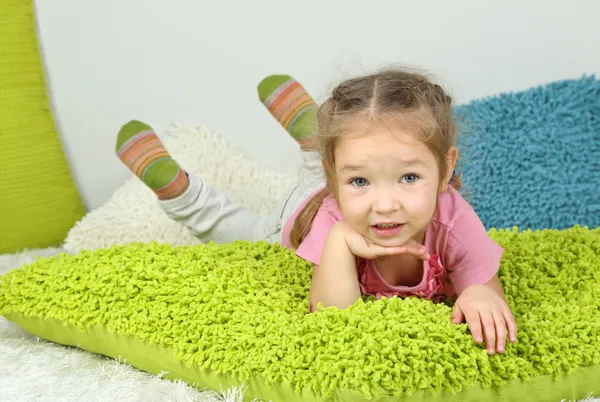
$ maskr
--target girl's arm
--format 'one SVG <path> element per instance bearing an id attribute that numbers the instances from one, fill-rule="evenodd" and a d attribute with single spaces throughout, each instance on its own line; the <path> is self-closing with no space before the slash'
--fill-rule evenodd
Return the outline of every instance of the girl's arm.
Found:
<path id="1" fill-rule="evenodd" d="M 327 235 L 321 256 L 320 265 L 314 265 L 309 298 L 309 312 L 315 312 L 318 303 L 322 303 L 324 307 L 334 306 L 340 308 L 345 308 L 353 304 L 361 295 L 357 277 L 356 260 L 346 241 L 347 230 L 345 222 L 338 222 L 332 228 Z"/>
<path id="2" fill-rule="evenodd" d="M 314 265 L 313 275 L 309 299 L 309 311 L 315 311 L 318 303 L 322 303 L 324 307 L 334 306 L 340 308 L 345 308 L 351 305 L 359 299 L 361 295 L 358 279 L 356 264 L 356 257 L 367 259 L 406 253 L 425 259 L 429 258 L 424 246 L 410 241 L 401 246 L 393 247 L 384 247 L 367 240 L 363 235 L 356 231 L 346 221 L 339 221 L 332 226 L 326 238 L 321 255 L 319 265 Z"/>
<path id="3" fill-rule="evenodd" d="M 508 304 L 503 288 L 499 279 L 497 275 L 495 275 L 490 281 L 485 284 L 485 286 L 497 292 L 506 303 Z"/>

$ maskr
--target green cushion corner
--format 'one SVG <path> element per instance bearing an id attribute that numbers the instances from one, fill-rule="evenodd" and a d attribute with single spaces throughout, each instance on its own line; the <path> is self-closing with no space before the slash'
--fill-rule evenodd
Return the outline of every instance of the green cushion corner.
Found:
<path id="1" fill-rule="evenodd" d="M 0 199 L 0 254 L 16 252 L 28 248 L 40 248 L 59 245 L 63 241 L 71 227 L 84 216 L 85 210 L 65 156 L 49 105 L 42 61 L 37 41 L 33 3 L 28 0 L 0 0 L 0 101 L 0 181 L 2 185 L 2 195 Z"/>

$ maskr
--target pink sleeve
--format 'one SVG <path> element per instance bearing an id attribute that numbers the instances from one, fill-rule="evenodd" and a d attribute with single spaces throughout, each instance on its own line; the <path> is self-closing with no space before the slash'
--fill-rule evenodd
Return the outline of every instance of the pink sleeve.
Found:
<path id="1" fill-rule="evenodd" d="M 309 232 L 296 251 L 297 256 L 316 265 L 320 265 L 320 259 L 325 240 L 329 231 L 335 223 L 339 220 L 333 212 L 328 208 L 324 206 L 321 206 L 316 215 Z"/>
<path id="2" fill-rule="evenodd" d="M 499 268 L 503 250 L 487 233 L 483 224 L 473 209 L 469 208 L 455 222 L 453 227 L 450 231 L 447 243 L 445 264 L 455 291 L 459 294 L 470 285 L 487 283 L 495 276 Z"/>

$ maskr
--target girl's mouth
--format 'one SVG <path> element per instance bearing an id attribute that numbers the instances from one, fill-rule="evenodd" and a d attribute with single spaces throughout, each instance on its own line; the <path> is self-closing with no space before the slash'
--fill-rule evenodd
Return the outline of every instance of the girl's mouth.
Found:
<path id="1" fill-rule="evenodd" d="M 374 233 L 378 236 L 383 237 L 388 237 L 393 236 L 400 232 L 404 226 L 404 224 L 396 223 L 379 223 L 381 224 L 372 225 L 371 228 Z"/>

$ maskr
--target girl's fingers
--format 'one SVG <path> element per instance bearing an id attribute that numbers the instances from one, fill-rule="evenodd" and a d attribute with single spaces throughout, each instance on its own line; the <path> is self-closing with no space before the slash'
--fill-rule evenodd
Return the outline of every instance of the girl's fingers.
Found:
<path id="1" fill-rule="evenodd" d="M 425 247 L 413 240 L 410 240 L 402 245 L 395 247 L 387 247 L 381 246 L 371 241 L 370 239 L 364 238 L 365 241 L 364 246 L 364 252 L 360 253 L 362 258 L 374 258 L 382 256 L 387 256 L 403 254 L 411 254 L 426 261 L 430 259 L 430 256 Z M 357 247 L 354 252 L 358 251 Z"/>
<path id="2" fill-rule="evenodd" d="M 503 315 L 508 331 L 509 338 L 510 342 L 515 343 L 516 343 L 517 339 L 517 328 L 516 323 L 514 317 L 512 313 L 508 307 L 507 306 L 504 310 Z"/>
<path id="3" fill-rule="evenodd" d="M 398 247 L 383 247 L 379 246 L 380 251 L 382 254 L 380 255 L 393 255 L 402 254 L 406 252 L 406 248 L 402 246 Z"/>
<path id="4" fill-rule="evenodd" d="M 462 311 L 462 310 L 459 305 L 455 305 L 454 308 L 451 318 L 452 323 L 456 324 L 460 324 L 461 323 L 465 320 L 465 316 Z"/>
<path id="5" fill-rule="evenodd" d="M 412 239 L 409 239 L 408 241 L 404 243 L 404 245 L 408 245 L 420 247 L 424 247 L 424 245 Z"/>
<path id="6" fill-rule="evenodd" d="M 471 310 L 472 311 L 463 312 L 465 318 L 474 340 L 478 344 L 482 344 L 483 340 L 482 330 L 480 318 L 478 312 Z"/>
<path id="7" fill-rule="evenodd" d="M 425 247 L 415 242 L 416 243 L 412 244 L 405 243 L 403 247 L 404 249 L 403 253 L 406 254 L 411 254 L 425 260 L 429 260 L 430 256 Z"/>
<path id="8" fill-rule="evenodd" d="M 360 255 L 361 257 L 366 258 L 373 259 L 378 257 L 395 255 L 404 253 L 405 251 L 404 247 L 385 247 L 373 244 L 367 246 L 365 252 Z"/>
<path id="9" fill-rule="evenodd" d="M 482 324 L 485 340 L 487 351 L 489 355 L 493 354 L 495 350 L 496 333 L 495 328 L 494 319 L 491 313 L 487 312 L 488 313 L 480 313 L 481 324 Z"/>
<path id="10" fill-rule="evenodd" d="M 496 311 L 492 313 L 493 315 L 493 319 L 495 327 L 496 339 L 496 349 L 499 353 L 503 353 L 505 349 L 507 332 L 506 324 L 505 320 L 501 311 Z"/>

